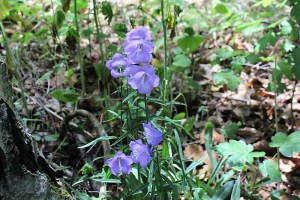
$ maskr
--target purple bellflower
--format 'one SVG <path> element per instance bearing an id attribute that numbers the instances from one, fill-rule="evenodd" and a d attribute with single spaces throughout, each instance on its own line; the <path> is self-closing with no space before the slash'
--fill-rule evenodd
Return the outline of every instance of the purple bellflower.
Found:
<path id="1" fill-rule="evenodd" d="M 163 140 L 163 136 L 161 131 L 157 129 L 153 128 L 152 129 L 152 125 L 151 122 L 147 122 L 149 123 L 143 123 L 143 127 L 146 135 L 146 139 L 149 145 L 150 143 L 152 148 L 156 146 Z"/>
<path id="2" fill-rule="evenodd" d="M 127 174 L 131 173 L 132 169 L 131 164 L 132 166 L 133 161 L 130 156 L 125 155 L 123 152 L 119 151 L 114 156 L 114 157 L 107 160 L 106 163 L 110 168 L 112 174 L 116 176 L 121 173 L 123 174 Z"/>
<path id="3" fill-rule="evenodd" d="M 137 65 L 133 65 L 130 67 L 130 71 L 129 73 L 131 77 L 129 78 L 128 82 L 133 89 L 138 89 L 139 93 L 144 94 L 150 94 L 153 89 L 153 88 L 158 86 L 160 81 L 158 76 L 155 73 L 155 69 L 149 64 L 145 64 L 145 65 L 141 67 Z"/>
<path id="4" fill-rule="evenodd" d="M 119 78 L 121 76 L 128 76 L 129 74 L 129 64 L 128 59 L 121 54 L 120 53 L 116 53 L 112 58 L 113 59 L 106 62 L 106 66 L 110 71 L 112 76 L 116 78 Z"/>
<path id="5" fill-rule="evenodd" d="M 135 40 L 150 41 L 152 40 L 152 36 L 151 34 L 146 27 L 142 26 L 140 26 L 135 29 L 133 29 L 125 35 L 127 36 L 126 39 L 127 43 L 129 41 Z"/>
<path id="6" fill-rule="evenodd" d="M 131 63 L 132 64 L 149 63 L 152 59 L 152 53 L 154 49 L 154 47 L 153 43 L 149 41 L 137 40 L 130 40 L 132 41 L 128 41 L 123 44 L 124 53 L 126 54 Z"/>
<path id="7" fill-rule="evenodd" d="M 141 140 L 139 139 L 140 140 L 132 141 L 131 141 L 129 145 L 132 152 L 131 155 L 131 157 L 134 163 L 141 164 L 139 165 L 143 168 L 146 168 L 148 164 L 151 159 L 151 151 L 149 147 L 147 145 L 143 144 Z"/>

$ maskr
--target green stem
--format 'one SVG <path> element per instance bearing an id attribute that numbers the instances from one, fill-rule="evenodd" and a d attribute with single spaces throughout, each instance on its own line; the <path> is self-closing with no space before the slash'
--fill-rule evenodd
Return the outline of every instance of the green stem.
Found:
<path id="1" fill-rule="evenodd" d="M 144 97 L 145 109 L 147 121 L 147 124 L 150 120 L 150 115 L 147 103 L 147 96 L 145 93 Z"/>
<path id="2" fill-rule="evenodd" d="M 84 67 L 84 63 L 82 54 L 81 50 L 80 41 L 80 35 L 78 22 L 77 9 L 77 0 L 75 0 L 74 3 L 75 20 L 76 32 L 77 30 L 78 35 L 77 48 L 77 52 L 79 60 L 80 68 L 80 76 L 82 89 L 81 94 L 83 98 L 85 94 L 85 82 Z"/>
<path id="3" fill-rule="evenodd" d="M 27 102 L 25 96 L 24 90 L 23 88 L 23 84 L 21 80 L 20 71 L 20 62 L 16 59 L 15 58 L 10 50 L 8 40 L 4 31 L 4 30 L 1 20 L 0 22 L 0 30 L 1 34 L 2 34 L 6 52 L 7 52 L 6 59 L 8 69 L 11 69 L 17 81 L 18 87 L 20 88 L 22 101 L 24 107 L 26 112 L 26 115 L 29 116 L 29 111 L 27 106 Z"/>
<path id="4" fill-rule="evenodd" d="M 97 16 L 98 15 L 96 7 L 96 0 L 93 0 L 93 11 L 94 19 L 96 27 L 97 36 L 99 44 L 99 48 L 101 56 L 101 64 L 104 65 L 106 58 L 106 56 L 103 49 L 103 45 L 100 32 L 100 29 Z"/>
<path id="5" fill-rule="evenodd" d="M 161 14 L 163 30 L 164 47 L 164 70 L 163 91 L 163 99 L 164 103 L 167 96 L 167 91 L 168 77 L 167 70 L 167 31 L 165 19 L 164 12 L 164 0 L 161 0 Z"/>

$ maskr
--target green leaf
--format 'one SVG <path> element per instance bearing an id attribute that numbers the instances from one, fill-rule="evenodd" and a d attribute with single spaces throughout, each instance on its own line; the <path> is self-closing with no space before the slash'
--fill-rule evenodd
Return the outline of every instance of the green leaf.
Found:
<path id="1" fill-rule="evenodd" d="M 118 22 L 116 22 L 113 26 L 112 28 L 114 32 L 118 35 L 123 38 L 125 38 L 126 34 L 128 31 L 126 24 Z"/>
<path id="2" fill-rule="evenodd" d="M 241 123 L 239 122 L 237 123 L 230 123 L 223 125 L 220 131 L 220 132 L 228 138 L 231 139 L 235 138 L 237 136 L 236 134 L 238 130 L 241 125 Z"/>
<path id="3" fill-rule="evenodd" d="M 291 11 L 291 16 L 293 16 L 299 23 L 300 21 L 300 14 L 299 16 L 300 10 L 300 3 L 298 0 L 297 2 L 293 7 Z"/>
<path id="4" fill-rule="evenodd" d="M 237 56 L 243 55 L 245 53 L 242 51 L 235 51 L 231 49 L 218 49 L 214 52 L 216 53 L 216 58 L 220 59 L 221 60 L 225 60 L 230 59 Z"/>
<path id="5" fill-rule="evenodd" d="M 278 39 L 278 38 L 273 31 L 269 31 L 265 36 L 258 40 L 255 48 L 255 52 L 260 52 L 264 50 L 267 46 L 269 44 L 273 46 L 275 45 Z"/>
<path id="6" fill-rule="evenodd" d="M 212 148 L 213 142 L 213 126 L 212 122 L 208 121 L 205 125 L 204 131 L 204 135 L 205 147 L 208 153 L 208 155 L 213 167 L 213 169 L 216 167 L 217 163 L 216 159 L 213 156 L 211 146 Z"/>
<path id="7" fill-rule="evenodd" d="M 300 80 L 300 45 L 297 46 L 297 47 L 293 49 L 292 54 L 292 56 L 294 60 L 295 65 L 294 65 L 292 70 L 295 74 L 296 79 L 299 80 Z"/>
<path id="8" fill-rule="evenodd" d="M 76 6 L 77 12 L 84 9 L 88 7 L 88 1 L 86 0 L 76 0 Z M 75 11 L 75 6 L 73 2 L 70 8 L 70 10 L 73 14 Z"/>
<path id="9" fill-rule="evenodd" d="M 190 66 L 191 62 L 192 61 L 188 58 L 189 57 L 183 54 L 178 54 L 180 55 L 176 55 L 174 58 L 172 65 L 176 67 L 178 67 L 185 68 Z"/>
<path id="10" fill-rule="evenodd" d="M 203 163 L 206 158 L 206 156 L 198 160 L 193 161 L 186 169 L 186 174 L 187 174 L 193 170 L 198 166 L 203 164 Z"/>
<path id="11" fill-rule="evenodd" d="M 290 40 L 286 39 L 285 38 L 283 45 L 282 44 L 282 49 L 286 52 L 292 51 L 295 46 Z"/>
<path id="12" fill-rule="evenodd" d="M 195 117 L 194 116 L 186 120 L 186 122 L 184 124 L 184 130 L 188 133 L 193 129 L 195 121 Z"/>
<path id="13" fill-rule="evenodd" d="M 214 147 L 218 153 L 224 156 L 228 157 L 228 164 L 231 166 L 241 166 L 247 163 L 252 164 L 254 160 L 254 157 L 260 156 L 264 156 L 264 152 L 258 154 L 254 154 L 253 150 L 253 146 L 250 144 L 247 145 L 244 141 L 240 140 L 241 141 L 231 140 L 229 142 L 225 142 L 218 145 Z"/>
<path id="14" fill-rule="evenodd" d="M 240 175 L 237 180 L 236 180 L 234 185 L 233 188 L 231 196 L 231 200 L 236 200 L 240 199 L 240 186 L 241 188 L 240 181 Z"/>
<path id="15" fill-rule="evenodd" d="M 94 171 L 94 170 L 93 166 L 88 163 L 84 163 L 86 164 L 80 169 L 80 172 L 84 175 L 92 175 Z"/>
<path id="16" fill-rule="evenodd" d="M 178 38 L 176 38 L 176 40 L 180 48 L 186 53 L 191 53 L 199 48 L 200 44 L 205 41 L 205 37 L 201 35 L 185 35 Z"/>
<path id="17" fill-rule="evenodd" d="M 279 170 L 278 169 L 278 164 L 275 162 L 271 160 L 265 160 L 264 162 L 259 165 L 259 169 L 261 173 L 264 177 L 269 177 L 270 179 L 271 180 L 277 182 L 281 182 L 281 174 Z"/>
<path id="18" fill-rule="evenodd" d="M 184 112 L 180 112 L 182 113 L 179 113 L 172 118 L 175 120 L 179 120 L 183 119 L 186 115 Z"/>
<path id="19" fill-rule="evenodd" d="M 281 153 L 285 156 L 288 157 L 292 157 L 292 153 L 295 152 L 300 152 L 300 131 L 295 131 L 297 132 L 294 132 L 289 135 L 287 135 L 281 132 L 278 133 L 270 139 L 273 141 L 270 143 L 269 144 L 270 147 L 278 147 L 280 152 Z"/>
<path id="20" fill-rule="evenodd" d="M 277 62 L 278 67 L 280 71 L 280 73 L 281 73 L 287 77 L 285 78 L 291 79 L 292 77 L 292 67 L 290 63 L 286 60 L 279 60 L 281 61 Z M 281 77 L 280 79 L 277 81 L 281 81 Z"/>
<path id="21" fill-rule="evenodd" d="M 78 101 L 77 100 L 79 96 L 73 89 L 67 88 L 65 89 L 57 89 L 50 92 L 50 95 L 55 98 L 59 100 L 65 102 L 63 103 L 72 102 Z"/>
<path id="22" fill-rule="evenodd" d="M 55 20 L 55 24 L 58 31 L 62 26 L 65 19 L 65 15 L 63 11 L 62 10 L 58 10 L 56 13 Z"/>
<path id="23" fill-rule="evenodd" d="M 77 148 L 85 148 L 93 145 L 99 142 L 106 140 L 116 139 L 119 137 L 113 136 L 103 136 L 101 137 L 100 137 L 90 142 L 89 143 L 79 147 Z"/>
<path id="24" fill-rule="evenodd" d="M 52 71 L 50 71 L 46 73 L 39 78 L 36 82 L 37 85 L 40 85 L 45 81 L 49 79 L 50 79 L 51 75 L 52 75 Z"/>
<path id="25" fill-rule="evenodd" d="M 222 200 L 226 199 L 226 198 L 230 193 L 232 189 L 234 182 L 232 181 L 230 181 L 228 182 L 222 186 L 222 187 L 212 198 L 212 200 Z"/>
<path id="26" fill-rule="evenodd" d="M 259 1 L 252 6 L 252 7 L 256 7 L 262 5 L 264 7 L 266 7 L 272 4 L 274 0 L 261 0 Z"/>
<path id="27" fill-rule="evenodd" d="M 291 34 L 292 30 L 292 25 L 289 23 L 290 22 L 285 20 L 281 22 L 281 34 L 283 35 L 287 35 Z"/>
<path id="28" fill-rule="evenodd" d="M 102 3 L 101 12 L 105 17 L 105 19 L 108 21 L 109 25 L 111 21 L 113 16 L 113 13 L 111 5 L 108 1 L 103 1 Z"/>
<path id="29" fill-rule="evenodd" d="M 223 4 L 220 4 L 216 5 L 214 9 L 215 9 L 217 13 L 224 14 L 228 14 L 230 12 L 227 7 Z"/>
<path id="30" fill-rule="evenodd" d="M 59 134 L 52 134 L 45 136 L 45 139 L 44 137 L 45 141 L 50 142 L 54 142 L 58 140 L 59 136 Z"/>
<path id="31" fill-rule="evenodd" d="M 10 7 L 9 2 L 8 0 L 0 0 L 0 11 L 1 9 L 0 16 L 0 20 L 4 19 L 7 15 L 9 12 Z"/>
<path id="32" fill-rule="evenodd" d="M 238 88 L 240 82 L 242 81 L 240 77 L 239 77 L 232 73 L 234 72 L 227 70 L 229 71 L 218 72 L 213 75 L 213 80 L 216 85 L 225 84 L 227 84 L 228 88 L 233 91 Z"/>

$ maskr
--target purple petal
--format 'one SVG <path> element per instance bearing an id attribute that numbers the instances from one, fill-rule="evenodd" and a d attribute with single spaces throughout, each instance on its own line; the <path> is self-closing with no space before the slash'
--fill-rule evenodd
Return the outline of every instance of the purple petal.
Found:
<path id="1" fill-rule="evenodd" d="M 145 75 L 145 72 L 139 72 L 137 73 L 128 80 L 129 85 L 134 89 L 138 89 L 141 85 Z"/>
<path id="2" fill-rule="evenodd" d="M 137 73 L 141 71 L 143 71 L 143 67 L 141 67 L 137 65 L 132 65 L 130 69 L 130 75 L 133 76 Z"/>
<path id="3" fill-rule="evenodd" d="M 113 77 L 115 78 L 119 78 L 121 74 L 116 70 L 112 69 L 110 72 Z"/>
<path id="4" fill-rule="evenodd" d="M 145 78 L 145 80 L 143 84 L 138 87 L 138 91 L 142 94 L 150 94 L 153 89 L 153 85 L 151 81 L 148 80 L 150 79 Z"/>
<path id="5" fill-rule="evenodd" d="M 143 66 L 143 70 L 149 74 L 155 74 L 155 70 L 153 66 L 147 63 L 148 64 L 144 64 Z"/>

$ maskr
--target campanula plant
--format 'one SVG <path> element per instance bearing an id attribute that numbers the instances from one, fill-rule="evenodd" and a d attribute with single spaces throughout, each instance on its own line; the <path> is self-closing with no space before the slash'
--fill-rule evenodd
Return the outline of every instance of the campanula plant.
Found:
<path id="1" fill-rule="evenodd" d="M 131 135 L 131 140 L 127 146 L 122 148 L 111 158 L 106 161 L 106 165 L 109 167 L 111 174 L 117 177 L 121 177 L 123 183 L 126 184 L 127 177 L 134 171 L 139 171 L 137 176 L 140 181 L 137 185 L 142 184 L 141 178 L 141 174 L 146 172 L 149 173 L 149 163 L 156 162 L 158 154 L 159 154 L 156 148 L 163 140 L 163 134 L 161 130 L 152 127 L 151 117 L 147 106 L 147 99 L 153 90 L 160 85 L 160 80 L 159 76 L 155 74 L 155 69 L 150 63 L 152 59 L 152 53 L 154 49 L 154 46 L 152 42 L 152 35 L 146 27 L 140 26 L 126 34 L 126 38 L 123 46 L 123 52 L 115 54 L 112 59 L 106 62 L 107 69 L 110 70 L 111 74 L 114 78 L 122 78 L 125 82 L 127 89 L 130 85 L 132 93 L 136 89 L 139 95 L 137 101 L 143 101 L 144 108 L 137 107 L 137 109 L 143 111 L 146 118 L 141 117 L 142 121 L 138 126 L 143 133 L 139 134 L 135 138 Z M 131 118 L 131 112 L 127 111 L 127 118 Z M 129 123 L 127 120 L 127 128 L 131 128 Z M 126 98 L 128 102 L 131 99 Z M 142 173 L 141 170 L 147 170 Z M 153 163 L 150 167 L 153 168 Z"/>

